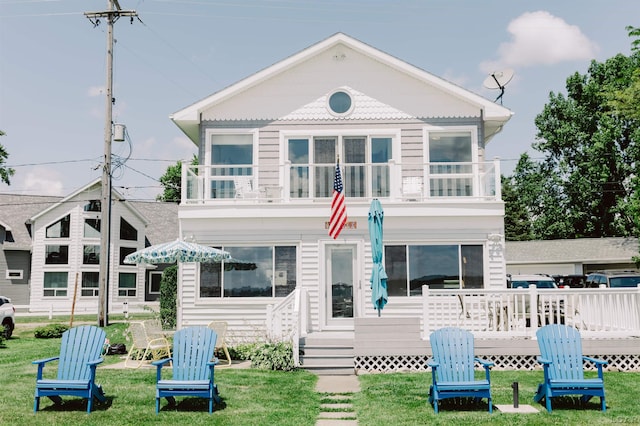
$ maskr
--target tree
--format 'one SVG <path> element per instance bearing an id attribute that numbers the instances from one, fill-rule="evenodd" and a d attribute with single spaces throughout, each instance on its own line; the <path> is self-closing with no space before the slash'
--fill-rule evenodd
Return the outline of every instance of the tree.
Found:
<path id="1" fill-rule="evenodd" d="M 160 178 L 160 182 L 164 189 L 163 193 L 155 198 L 159 201 L 180 203 L 181 197 L 181 183 L 182 161 L 178 161 L 176 164 L 168 167 L 164 175 Z M 198 158 L 194 155 L 191 162 L 191 165 L 198 165 Z"/>
<path id="2" fill-rule="evenodd" d="M 531 221 L 529 216 L 529 212 L 526 206 L 518 196 L 511 178 L 507 178 L 503 176 L 501 177 L 502 185 L 502 197 L 505 203 L 505 239 L 508 241 L 525 241 L 530 240 L 532 236 L 531 227 Z"/>
<path id="3" fill-rule="evenodd" d="M 8 153 L 2 144 L 0 144 L 0 180 L 10 186 L 10 177 L 14 175 L 15 170 L 4 165 L 9 155 Z M 6 134 L 0 130 L 0 136 L 4 136 Z"/>
<path id="4" fill-rule="evenodd" d="M 640 65 L 640 50 L 636 49 L 631 56 L 618 55 L 603 62 L 592 61 L 586 75 L 574 73 L 566 81 L 567 94 L 550 93 L 549 101 L 535 120 L 537 131 L 534 148 L 546 156 L 540 164 L 530 164 L 529 157 L 521 157 L 522 166 L 511 179 L 516 192 L 529 211 L 534 239 L 622 236 L 638 235 L 638 214 L 640 210 L 640 189 L 637 170 L 640 160 L 640 118 L 637 112 L 638 105 L 628 101 L 637 82 Z"/>

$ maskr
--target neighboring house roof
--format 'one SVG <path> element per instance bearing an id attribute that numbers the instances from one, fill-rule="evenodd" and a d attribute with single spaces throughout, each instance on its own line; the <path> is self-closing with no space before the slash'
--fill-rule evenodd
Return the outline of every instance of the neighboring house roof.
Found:
<path id="1" fill-rule="evenodd" d="M 156 202 L 126 201 L 130 204 L 142 214 L 148 221 L 146 232 L 146 237 L 150 245 L 176 240 L 179 236 L 178 211 L 178 204 L 167 202 Z"/>
<path id="2" fill-rule="evenodd" d="M 204 121 L 203 114 L 215 105 L 225 102 L 266 82 L 275 80 L 294 67 L 301 66 L 314 58 L 329 54 L 334 62 L 343 62 L 349 59 L 345 52 L 352 51 L 393 70 L 398 74 L 421 83 L 442 94 L 459 100 L 481 114 L 485 124 L 485 140 L 488 141 L 512 117 L 512 112 L 506 108 L 456 85 L 342 33 L 338 33 L 293 55 L 183 109 L 169 116 L 183 132 L 196 144 L 200 143 L 199 124 Z M 278 111 L 273 102 L 267 102 L 268 107 L 262 112 L 263 116 L 232 117 L 232 119 L 265 119 L 270 120 L 281 119 L 304 105 L 298 105 L 288 111 Z M 308 86 L 309 81 L 317 81 L 316 73 L 306 70 L 297 74 L 300 79 L 306 79 L 283 85 L 291 92 L 291 84 L 296 88 Z M 291 93 L 302 92 L 294 89 L 293 92 L 278 98 L 277 108 L 289 108 L 288 102 L 299 101 Z M 266 92 L 254 99 L 254 105 L 259 105 L 259 98 L 271 99 L 280 92 Z M 362 69 L 353 71 L 352 78 L 362 77 Z M 259 114 L 255 110 L 246 114 Z M 314 99 L 309 99 L 305 105 L 317 98 L 317 94 Z M 386 93 L 395 92 L 391 90 Z"/>
<path id="3" fill-rule="evenodd" d="M 3 250 L 17 250 L 30 251 L 32 244 L 31 237 L 27 225 L 27 221 L 38 212 L 47 208 L 53 204 L 58 202 L 63 198 L 52 196 L 40 196 L 9 194 L 0 194 L 0 220 L 5 228 L 9 226 L 14 241 L 4 241 L 2 245 Z"/>
<path id="4" fill-rule="evenodd" d="M 0 194 L 0 226 L 10 230 L 14 241 L 5 241 L 2 245 L 3 250 L 17 250 L 30 251 L 32 246 L 32 239 L 27 225 L 29 221 L 38 217 L 45 212 L 50 210 L 65 200 L 71 197 L 37 196 L 10 194 Z M 128 201 L 121 196 L 115 199 L 120 202 L 127 202 L 130 209 L 140 216 L 147 225 L 145 236 L 149 244 L 155 244 L 175 240 L 179 236 L 178 213 L 178 207 L 177 203 Z"/>
<path id="5" fill-rule="evenodd" d="M 523 241 L 507 241 L 505 247 L 505 258 L 507 264 L 546 263 L 622 263 L 631 262 L 632 257 L 639 255 L 639 238 L 613 237 L 607 238 L 593 238 Z"/>

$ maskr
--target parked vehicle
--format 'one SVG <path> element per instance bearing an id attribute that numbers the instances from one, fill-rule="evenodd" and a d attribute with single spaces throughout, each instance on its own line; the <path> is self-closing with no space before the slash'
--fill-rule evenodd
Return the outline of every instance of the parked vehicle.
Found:
<path id="1" fill-rule="evenodd" d="M 507 275 L 507 288 L 528 288 L 533 284 L 539 289 L 554 289 L 558 288 L 555 279 L 547 275 L 537 274 L 532 274 L 528 275 Z M 538 325 L 540 326 L 551 323 L 564 323 L 564 300 L 542 301 L 538 295 Z M 530 311 L 529 299 L 525 298 L 525 304 L 524 309 L 527 315 L 527 327 L 530 323 L 530 319 L 529 315 Z M 517 297 L 513 304 L 519 305 Z"/>
<path id="2" fill-rule="evenodd" d="M 10 299 L 4 296 L 0 296 L 0 324 L 5 328 L 3 333 L 5 338 L 10 338 L 14 329 L 15 325 L 15 308 Z"/>
<path id="3" fill-rule="evenodd" d="M 598 288 L 601 284 L 609 288 L 636 288 L 640 283 L 640 271 L 634 270 L 605 270 L 591 273 L 587 277 L 585 286 L 588 288 Z"/>
<path id="4" fill-rule="evenodd" d="M 527 288 L 531 285 L 536 285 L 537 288 L 558 288 L 555 280 L 551 277 L 546 275 L 538 274 L 532 274 L 528 275 L 507 275 L 507 288 Z"/>
<path id="5" fill-rule="evenodd" d="M 581 288 L 585 288 L 586 275 L 575 274 L 573 275 L 554 275 L 553 277 L 558 287 Z"/>

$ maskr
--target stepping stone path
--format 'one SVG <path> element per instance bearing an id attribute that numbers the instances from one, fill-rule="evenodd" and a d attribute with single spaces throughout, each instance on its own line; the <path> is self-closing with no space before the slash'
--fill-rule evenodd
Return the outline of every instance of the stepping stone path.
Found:
<path id="1" fill-rule="evenodd" d="M 352 403 L 354 393 L 359 392 L 360 388 L 357 376 L 320 376 L 316 388 L 317 392 L 322 394 L 321 411 L 317 420 L 316 426 L 356 426 L 358 423 Z"/>

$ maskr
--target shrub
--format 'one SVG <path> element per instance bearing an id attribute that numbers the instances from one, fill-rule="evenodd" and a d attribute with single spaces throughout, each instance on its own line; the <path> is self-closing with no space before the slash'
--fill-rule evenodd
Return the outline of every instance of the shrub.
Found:
<path id="1" fill-rule="evenodd" d="M 293 358 L 293 350 L 291 342 L 279 342 L 277 343 L 260 343 L 255 345 L 249 356 L 250 356 L 251 364 L 252 368 L 271 370 L 291 371 L 295 369 Z"/>
<path id="2" fill-rule="evenodd" d="M 64 332 L 70 328 L 66 325 L 62 324 L 50 324 L 45 326 L 39 327 L 35 329 L 34 334 L 35 338 L 60 338 Z"/>
<path id="3" fill-rule="evenodd" d="M 160 284 L 160 320 L 164 329 L 173 329 L 176 327 L 177 319 L 177 277 L 178 267 L 177 265 L 166 268 L 163 272 Z"/>
<path id="4" fill-rule="evenodd" d="M 4 326 L 0 325 L 0 346 L 4 344 L 3 343 L 5 339 L 4 330 Z"/>

